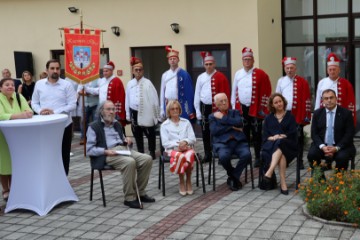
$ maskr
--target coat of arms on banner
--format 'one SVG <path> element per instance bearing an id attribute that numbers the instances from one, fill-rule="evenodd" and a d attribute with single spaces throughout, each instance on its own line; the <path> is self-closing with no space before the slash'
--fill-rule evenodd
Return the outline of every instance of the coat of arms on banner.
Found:
<path id="1" fill-rule="evenodd" d="M 75 29 L 71 34 L 70 29 L 64 29 L 65 37 L 65 76 L 79 83 L 84 84 L 93 80 L 99 78 L 100 62 L 100 30 L 92 31 L 85 29 L 83 34 L 80 33 L 80 29 Z"/>

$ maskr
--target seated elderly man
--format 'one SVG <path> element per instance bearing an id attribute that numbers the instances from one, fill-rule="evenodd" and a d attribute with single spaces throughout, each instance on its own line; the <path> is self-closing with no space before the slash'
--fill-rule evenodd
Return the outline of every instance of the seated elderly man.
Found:
<path id="1" fill-rule="evenodd" d="M 142 208 L 137 198 L 136 189 L 137 185 L 139 190 L 140 200 L 143 202 L 155 202 L 155 199 L 148 196 L 145 191 L 148 181 L 152 166 L 152 158 L 150 155 L 144 154 L 131 150 L 131 155 L 118 155 L 117 150 L 127 150 L 127 145 L 131 145 L 132 143 L 131 139 L 127 137 L 125 138 L 123 133 L 121 124 L 115 120 L 115 106 L 112 101 L 105 101 L 99 105 L 97 121 L 91 123 L 87 131 L 87 153 L 90 157 L 92 162 L 92 166 L 96 168 L 101 168 L 106 164 L 110 165 L 121 172 L 123 176 L 123 190 L 125 199 L 124 204 L 132 208 Z"/>
<path id="2" fill-rule="evenodd" d="M 238 191 L 242 186 L 240 180 L 240 176 L 246 165 L 251 159 L 251 154 L 246 137 L 242 130 L 243 124 L 242 119 L 238 110 L 229 109 L 229 103 L 226 94 L 222 93 L 218 93 L 214 98 L 218 111 L 211 114 L 209 118 L 212 141 L 214 151 L 217 152 L 221 164 L 227 172 L 228 177 L 227 182 L 228 185 L 232 191 Z M 231 165 L 231 155 L 236 154 L 239 158 L 235 168 Z"/>

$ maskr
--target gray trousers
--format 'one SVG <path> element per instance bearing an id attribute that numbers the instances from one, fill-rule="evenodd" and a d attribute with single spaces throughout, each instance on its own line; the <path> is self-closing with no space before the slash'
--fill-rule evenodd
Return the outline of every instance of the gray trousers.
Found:
<path id="1" fill-rule="evenodd" d="M 131 155 L 129 156 L 120 155 L 112 157 L 107 157 L 106 162 L 122 173 L 123 181 L 123 185 L 124 199 L 127 201 L 132 201 L 137 199 L 136 190 L 136 184 L 138 185 L 140 197 L 146 195 L 145 189 L 147 185 L 151 170 L 153 161 L 151 156 L 146 154 L 141 153 L 131 150 Z M 126 150 L 127 148 L 123 146 L 117 146 L 111 150 Z"/>

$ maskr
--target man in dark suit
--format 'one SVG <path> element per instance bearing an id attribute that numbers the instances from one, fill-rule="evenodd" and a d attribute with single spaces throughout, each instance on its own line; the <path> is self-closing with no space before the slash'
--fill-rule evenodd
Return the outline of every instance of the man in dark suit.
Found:
<path id="1" fill-rule="evenodd" d="M 313 115 L 311 130 L 312 144 L 309 150 L 308 157 L 309 164 L 312 168 L 315 161 L 319 166 L 321 159 L 325 159 L 329 163 L 335 160 L 337 169 L 347 169 L 350 158 L 354 156 L 356 152 L 353 142 L 354 126 L 352 114 L 349 110 L 337 105 L 337 99 L 335 91 L 331 89 L 323 90 L 322 97 L 324 107 L 316 110 Z"/>
<path id="2" fill-rule="evenodd" d="M 228 99 L 225 93 L 218 93 L 214 98 L 218 111 L 213 113 L 209 117 L 210 131 L 212 136 L 213 150 L 218 153 L 220 163 L 227 172 L 228 178 L 227 183 L 232 191 L 238 191 L 242 186 L 240 180 L 240 176 L 246 165 L 251 159 L 251 154 L 246 136 L 243 132 L 243 123 L 239 111 L 230 109 Z M 235 168 L 231 165 L 231 158 L 232 154 L 235 154 L 240 158 Z"/>

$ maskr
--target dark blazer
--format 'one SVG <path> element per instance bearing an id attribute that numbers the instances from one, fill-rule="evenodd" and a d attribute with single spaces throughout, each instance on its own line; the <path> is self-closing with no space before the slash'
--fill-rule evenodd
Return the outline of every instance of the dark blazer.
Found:
<path id="1" fill-rule="evenodd" d="M 348 110 L 338 105 L 335 116 L 334 127 L 334 137 L 335 145 L 343 149 L 349 147 L 354 147 L 353 142 L 353 138 L 355 130 L 351 111 Z M 311 137 L 314 145 L 318 147 L 322 144 L 325 144 L 324 139 L 325 141 L 326 125 L 326 108 L 320 108 L 315 111 L 313 115 L 312 123 L 311 128 Z"/>
<path id="2" fill-rule="evenodd" d="M 227 115 L 223 116 L 223 118 L 222 119 L 218 119 L 214 117 L 214 113 L 209 116 L 210 131 L 212 136 L 212 142 L 213 144 L 220 143 L 225 143 L 231 139 L 232 138 L 236 139 L 238 141 L 242 141 L 247 142 L 246 135 L 242 132 L 234 130 L 233 127 L 234 126 L 238 128 L 242 128 L 243 124 L 242 119 L 238 110 L 235 110 L 229 109 Z"/>

